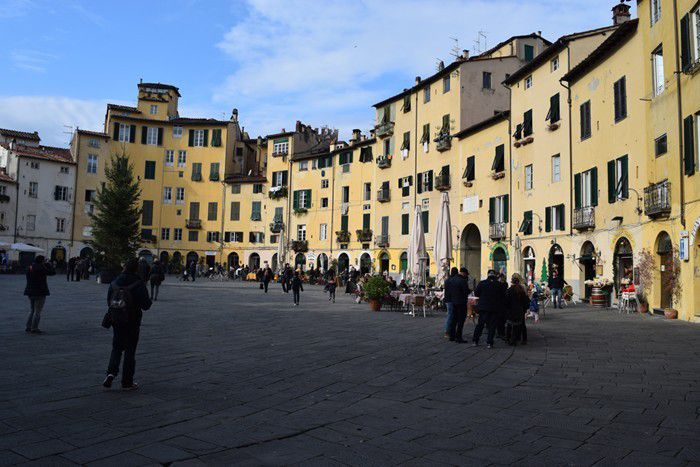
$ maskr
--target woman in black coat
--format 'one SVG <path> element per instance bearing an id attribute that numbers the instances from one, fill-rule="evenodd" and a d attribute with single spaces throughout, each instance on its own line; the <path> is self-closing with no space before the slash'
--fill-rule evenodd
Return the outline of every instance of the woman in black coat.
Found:
<path id="1" fill-rule="evenodd" d="M 520 277 L 514 274 L 511 279 L 511 284 L 506 293 L 506 317 L 507 323 L 512 327 L 512 331 L 509 342 L 510 345 L 516 345 L 518 341 L 522 338 L 522 342 L 526 344 L 527 338 L 527 332 L 525 326 L 525 315 L 529 307 L 530 302 L 526 292 L 520 283 Z"/>
<path id="2" fill-rule="evenodd" d="M 46 297 L 50 294 L 47 282 L 47 276 L 56 274 L 53 270 L 45 261 L 44 256 L 38 255 L 30 266 L 26 275 L 27 282 L 25 288 L 24 295 L 28 296 L 30 303 L 30 312 L 26 324 L 25 331 L 28 333 L 40 334 L 41 332 L 38 327 Z"/>
<path id="3" fill-rule="evenodd" d="M 150 271 L 150 297 L 152 301 L 157 301 L 159 290 L 159 288 L 165 277 L 165 271 L 162 265 L 159 260 L 154 260 L 153 266 Z"/>

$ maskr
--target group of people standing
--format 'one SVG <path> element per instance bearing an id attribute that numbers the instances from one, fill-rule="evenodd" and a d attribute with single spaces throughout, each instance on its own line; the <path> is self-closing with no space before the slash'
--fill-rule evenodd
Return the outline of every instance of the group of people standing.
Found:
<path id="1" fill-rule="evenodd" d="M 89 278 L 92 267 L 92 262 L 90 258 L 71 257 L 68 261 L 66 272 L 67 281 L 73 281 L 88 280 Z"/>
<path id="2" fill-rule="evenodd" d="M 493 270 L 489 270 L 486 279 L 478 283 L 473 293 L 478 299 L 477 309 L 478 313 L 478 320 L 473 333 L 472 342 L 474 346 L 478 346 L 485 327 L 487 331 L 486 343 L 488 348 L 493 348 L 495 336 L 499 336 L 507 341 L 509 345 L 527 344 L 527 331 L 525 323 L 525 316 L 531 306 L 531 301 L 522 278 L 519 274 L 512 274 L 510 286 L 505 280 L 505 276 L 500 276 Z M 445 295 L 444 300 L 447 310 L 447 316 L 445 328 L 445 337 L 451 341 L 458 342 L 465 342 L 463 338 L 463 329 L 466 319 L 469 296 L 472 292 L 469 287 L 468 272 L 466 268 L 452 268 L 450 276 L 445 283 Z"/>

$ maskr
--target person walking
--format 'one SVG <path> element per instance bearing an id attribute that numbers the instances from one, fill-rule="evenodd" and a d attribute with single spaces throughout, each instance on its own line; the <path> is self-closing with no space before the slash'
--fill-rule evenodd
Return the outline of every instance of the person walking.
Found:
<path id="1" fill-rule="evenodd" d="M 195 282 L 195 280 L 197 273 L 197 266 L 196 261 L 192 260 L 189 265 L 188 272 L 192 280 L 192 282 Z"/>
<path id="2" fill-rule="evenodd" d="M 495 319 L 496 321 L 496 336 L 501 339 L 506 339 L 506 312 L 505 308 L 499 308 Z M 498 282 L 502 289 L 502 296 L 505 300 L 505 296 L 508 289 L 508 283 L 506 275 L 503 272 L 498 275 Z"/>
<path id="3" fill-rule="evenodd" d="M 339 278 L 335 275 L 335 271 L 331 268 L 328 272 L 327 286 L 327 290 L 329 294 L 329 301 L 332 301 L 332 303 L 335 303 L 336 295 L 336 290 L 339 284 Z"/>
<path id="4" fill-rule="evenodd" d="M 506 295 L 506 325 L 510 327 L 510 332 L 508 338 L 508 345 L 516 345 L 518 341 L 522 338 L 525 344 L 527 340 L 527 332 L 525 328 L 525 315 L 530 305 L 530 301 L 526 292 L 521 283 L 521 278 L 516 273 L 511 278 L 511 285 L 508 289 Z"/>
<path id="5" fill-rule="evenodd" d="M 291 282 L 294 274 L 289 264 L 290 263 L 286 263 L 282 276 L 282 285 L 284 293 L 289 293 L 290 289 Z"/>
<path id="6" fill-rule="evenodd" d="M 138 261 L 138 274 L 143 282 L 146 283 L 148 282 L 150 275 L 151 269 L 145 257 L 141 257 Z"/>
<path id="7" fill-rule="evenodd" d="M 121 383 L 123 390 L 136 390 L 140 386 L 134 381 L 135 365 L 135 354 L 138 343 L 143 312 L 151 307 L 151 303 L 146 285 L 138 273 L 138 259 L 132 258 L 126 262 L 122 273 L 111 283 L 108 293 L 107 300 L 112 316 L 113 340 L 111 353 L 106 376 L 103 382 L 104 388 L 110 388 L 114 379 L 118 374 L 123 352 L 124 359 Z M 118 306 L 124 312 L 119 314 L 120 318 L 116 319 L 115 314 Z"/>
<path id="8" fill-rule="evenodd" d="M 273 273 L 267 262 L 264 262 L 265 266 L 262 273 L 262 282 L 264 290 L 264 293 L 268 293 L 268 288 L 269 284 L 273 277 Z"/>
<path id="9" fill-rule="evenodd" d="M 161 264 L 159 260 L 154 260 L 153 266 L 150 271 L 150 299 L 153 301 L 157 301 L 158 298 L 159 288 L 165 278 L 165 273 L 163 265 Z"/>
<path id="10" fill-rule="evenodd" d="M 300 292 L 304 290 L 302 282 L 298 271 L 294 271 L 290 286 L 293 293 L 294 306 L 299 306 Z"/>
<path id="11" fill-rule="evenodd" d="M 493 348 L 494 340 L 498 315 L 502 308 L 503 302 L 505 298 L 502 284 L 498 280 L 498 276 L 494 270 L 488 270 L 487 279 L 481 281 L 477 286 L 474 293 L 479 299 L 478 305 L 479 319 L 474 331 L 473 338 L 473 345 L 477 347 L 485 326 L 488 331 L 487 338 L 487 348 Z"/>
<path id="12" fill-rule="evenodd" d="M 563 308 L 562 303 L 562 290 L 564 286 L 569 284 L 560 276 L 555 268 L 548 282 L 548 286 L 550 289 L 552 299 L 552 303 L 554 308 Z"/>
<path id="13" fill-rule="evenodd" d="M 30 265 L 26 275 L 26 286 L 23 294 L 29 298 L 30 306 L 30 312 L 27 319 L 25 330 L 27 333 L 42 334 L 38 327 L 46 298 L 50 294 L 47 282 L 47 276 L 56 274 L 53 270 L 45 261 L 44 256 L 40 255 L 35 258 L 33 263 Z"/>
<path id="14" fill-rule="evenodd" d="M 445 337 L 451 341 L 463 343 L 463 328 L 466 317 L 466 312 L 468 297 L 470 292 L 467 280 L 463 275 L 460 275 L 457 268 L 453 267 L 450 273 L 450 277 L 445 281 L 444 290 L 444 299 L 447 309 L 447 318 L 445 328 Z"/>
<path id="15" fill-rule="evenodd" d="M 76 264 L 77 259 L 75 257 L 71 257 L 68 262 L 67 275 L 67 281 L 74 281 L 74 279 Z"/>

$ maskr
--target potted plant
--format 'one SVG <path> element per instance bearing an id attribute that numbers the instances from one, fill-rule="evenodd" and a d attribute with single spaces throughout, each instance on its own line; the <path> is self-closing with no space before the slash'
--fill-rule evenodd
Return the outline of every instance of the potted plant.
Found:
<path id="1" fill-rule="evenodd" d="M 515 147 L 518 148 L 523 144 L 519 141 L 515 141 L 514 144 Z"/>
<path id="2" fill-rule="evenodd" d="M 635 263 L 637 267 L 638 272 L 637 274 L 639 285 L 637 292 L 637 299 L 639 306 L 639 310 L 641 313 L 645 313 L 649 312 L 648 292 L 651 288 L 653 283 L 653 272 L 655 268 L 655 262 L 654 257 L 648 249 L 642 249 L 639 254 Z"/>
<path id="3" fill-rule="evenodd" d="M 681 265 L 679 257 L 675 256 L 673 259 L 672 270 L 667 282 L 663 285 L 667 293 L 670 293 L 672 306 L 678 303 L 681 299 L 683 290 L 682 291 L 681 272 Z M 667 319 L 677 319 L 678 315 L 678 311 L 674 308 L 668 308 L 664 310 L 664 314 Z"/>
<path id="4" fill-rule="evenodd" d="M 389 294 L 389 285 L 383 277 L 379 276 L 371 276 L 364 286 L 364 295 L 370 305 L 371 311 L 380 311 L 381 307 L 381 300 Z"/>

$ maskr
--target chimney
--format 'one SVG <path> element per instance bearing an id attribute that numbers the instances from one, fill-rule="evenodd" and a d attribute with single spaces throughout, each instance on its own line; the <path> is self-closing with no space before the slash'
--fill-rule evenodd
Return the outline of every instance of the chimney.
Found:
<path id="1" fill-rule="evenodd" d="M 281 133 L 286 133 L 286 129 L 285 128 L 281 128 Z"/>
<path id="2" fill-rule="evenodd" d="M 302 125 L 301 121 L 298 120 L 296 121 L 295 132 L 301 132 L 302 129 Z"/>
<path id="3" fill-rule="evenodd" d="M 237 122 L 238 120 L 238 111 L 235 107 L 232 111 L 230 120 L 233 122 Z"/>
<path id="4" fill-rule="evenodd" d="M 469 50 L 465 49 L 463 49 L 462 52 L 462 58 L 466 60 L 469 59 Z"/>
<path id="5" fill-rule="evenodd" d="M 630 20 L 631 16 L 630 11 L 630 6 L 623 3 L 620 3 L 612 8 L 613 16 L 613 25 L 620 25 Z"/>
<path id="6" fill-rule="evenodd" d="M 420 76 L 416 76 L 415 80 L 415 84 L 417 85 L 421 83 L 421 78 Z"/>
<path id="7" fill-rule="evenodd" d="M 438 71 L 440 71 L 444 70 L 445 66 L 444 62 L 443 60 L 439 60 L 438 65 Z"/>
<path id="8" fill-rule="evenodd" d="M 361 130 L 359 129 L 353 129 L 352 132 L 352 137 L 351 142 L 359 142 L 361 139 Z"/>
<path id="9" fill-rule="evenodd" d="M 17 143 L 16 144 L 16 139 L 13 138 L 9 145 L 9 147 L 10 151 L 14 151 Z"/>

